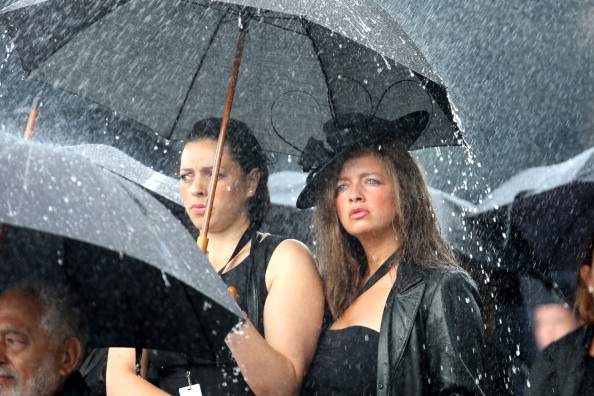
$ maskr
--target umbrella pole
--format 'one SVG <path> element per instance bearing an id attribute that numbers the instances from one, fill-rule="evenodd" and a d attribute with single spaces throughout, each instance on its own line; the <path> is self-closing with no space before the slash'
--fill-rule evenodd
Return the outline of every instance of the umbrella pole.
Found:
<path id="1" fill-rule="evenodd" d="M 29 139 L 33 136 L 33 132 L 36 120 L 38 113 L 38 108 L 40 103 L 40 99 L 39 97 L 35 97 L 33 101 L 31 110 L 30 111 L 28 120 L 25 132 L 24 133 L 24 138 L 28 140 Z"/>
<path id="2" fill-rule="evenodd" d="M 197 239 L 197 243 L 202 252 L 207 253 L 209 226 L 218 178 L 226 137 L 229 117 L 231 112 L 233 99 L 240 65 L 247 32 L 245 21 L 243 20 L 238 41 L 231 75 L 223 114 L 219 137 L 215 154 L 215 158 L 209 190 L 208 199 L 203 228 L 201 234 Z"/>

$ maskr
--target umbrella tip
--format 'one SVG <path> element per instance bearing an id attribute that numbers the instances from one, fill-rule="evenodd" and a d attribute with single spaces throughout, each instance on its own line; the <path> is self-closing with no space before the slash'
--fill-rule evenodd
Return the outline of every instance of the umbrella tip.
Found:
<path id="1" fill-rule="evenodd" d="M 41 102 L 41 101 L 40 97 L 35 97 L 33 100 L 32 105 L 32 109 L 37 110 L 38 110 L 39 106 Z"/>

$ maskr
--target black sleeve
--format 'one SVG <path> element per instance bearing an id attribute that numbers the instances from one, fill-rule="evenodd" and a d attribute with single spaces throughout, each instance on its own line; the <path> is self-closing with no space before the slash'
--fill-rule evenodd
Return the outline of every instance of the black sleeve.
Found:
<path id="1" fill-rule="evenodd" d="M 482 359 L 483 351 L 483 326 L 478 291 L 475 284 L 466 273 L 459 271 L 449 271 L 444 274 L 431 300 L 431 304 L 428 310 L 427 326 L 428 354 L 429 375 L 435 383 L 434 389 L 438 395 L 484 395 L 479 379 L 484 378 Z"/>
<path id="2" fill-rule="evenodd" d="M 555 385 L 555 379 L 556 375 L 555 370 L 554 356 L 556 355 L 554 348 L 549 347 L 544 349 L 535 362 L 531 367 L 528 381 L 524 391 L 524 396 L 530 396 L 553 395 L 558 394 L 558 390 Z"/>

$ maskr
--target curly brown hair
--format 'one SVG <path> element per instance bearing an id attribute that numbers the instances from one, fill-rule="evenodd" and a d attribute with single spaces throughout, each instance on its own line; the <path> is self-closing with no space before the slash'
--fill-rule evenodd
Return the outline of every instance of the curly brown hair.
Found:
<path id="1" fill-rule="evenodd" d="M 402 143 L 398 141 L 391 141 L 378 144 L 356 144 L 342 154 L 322 171 L 319 183 L 314 221 L 314 248 L 320 272 L 324 281 L 327 301 L 334 318 L 340 316 L 354 300 L 367 270 L 363 249 L 359 241 L 345 231 L 338 218 L 335 205 L 335 186 L 338 175 L 344 163 L 348 160 L 366 154 L 376 155 L 386 166 L 394 184 L 396 215 L 392 221 L 400 242 L 399 257 L 407 257 L 417 264 L 429 268 L 458 267 L 452 249 L 441 231 L 421 169 Z M 389 265 L 394 266 L 399 261 L 394 259 Z"/>
<path id="2" fill-rule="evenodd" d="M 254 169 L 258 169 L 260 177 L 258 185 L 255 191 L 255 195 L 247 199 L 248 211 L 251 222 L 256 229 L 260 228 L 267 216 L 270 206 L 270 197 L 267 185 L 269 174 L 268 165 L 269 161 L 254 134 L 246 124 L 238 120 L 230 118 L 228 124 L 225 145 L 229 150 L 233 161 L 237 162 L 243 170 L 244 176 Z M 219 138 L 220 131 L 222 122 L 222 118 L 207 118 L 196 122 L 185 138 L 185 144 L 201 140 L 211 140 L 216 142 Z"/>
<path id="3" fill-rule="evenodd" d="M 592 272 L 592 263 L 594 252 L 594 231 L 587 240 L 582 250 L 581 257 L 578 268 L 576 296 L 574 308 L 578 313 L 581 319 L 588 325 L 594 325 L 594 296 L 588 292 L 588 287 L 583 281 L 580 276 L 580 271 L 583 266 L 589 266 Z"/>

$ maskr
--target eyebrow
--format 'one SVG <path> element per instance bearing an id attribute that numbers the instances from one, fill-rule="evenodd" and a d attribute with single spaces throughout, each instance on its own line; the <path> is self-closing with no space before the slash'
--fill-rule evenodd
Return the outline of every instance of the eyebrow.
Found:
<path id="1" fill-rule="evenodd" d="M 212 171 L 214 167 L 212 166 L 208 166 L 206 167 L 201 167 L 200 166 L 199 171 Z M 192 171 L 195 169 L 191 168 L 182 168 L 181 167 L 180 172 L 187 172 Z M 221 165 L 220 170 L 224 171 L 228 171 L 228 168 Z"/>
<path id="2" fill-rule="evenodd" d="M 0 330 L 0 334 L 5 335 L 16 335 L 27 336 L 21 331 L 20 331 L 13 329 L 3 329 L 5 330 Z"/>
<path id="3" fill-rule="evenodd" d="M 356 177 L 365 177 L 373 175 L 385 177 L 386 176 L 382 173 L 376 172 L 367 172 L 359 175 Z M 347 180 L 350 178 L 346 177 L 340 177 L 340 175 L 337 179 L 337 181 L 343 180 Z"/>

